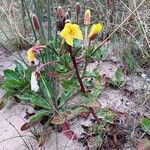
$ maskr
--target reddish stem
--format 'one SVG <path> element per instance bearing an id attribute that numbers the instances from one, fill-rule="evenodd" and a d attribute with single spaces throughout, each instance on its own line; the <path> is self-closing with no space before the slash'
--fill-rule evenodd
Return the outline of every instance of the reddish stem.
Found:
<path id="1" fill-rule="evenodd" d="M 77 62 L 76 61 L 75 56 L 73 56 L 72 51 L 72 47 L 68 45 L 68 52 L 69 52 L 74 66 L 76 74 L 77 77 L 80 85 L 81 91 L 84 93 L 86 93 L 82 80 L 80 76 L 79 71 L 77 66 Z M 97 122 L 99 125 L 100 123 L 99 119 L 94 111 L 95 110 L 91 107 L 88 108 L 89 110 L 90 111 Z"/>
<path id="2" fill-rule="evenodd" d="M 89 111 L 90 111 L 97 122 L 99 125 L 100 123 L 100 121 L 98 117 L 94 111 L 95 110 L 91 107 L 90 106 Z"/>
<path id="3" fill-rule="evenodd" d="M 68 52 L 69 52 L 74 66 L 76 74 L 77 77 L 80 85 L 81 90 L 84 94 L 86 92 L 81 78 L 79 72 L 77 65 L 77 63 L 75 57 L 74 55 L 73 57 L 72 51 L 72 47 L 68 45 Z"/>

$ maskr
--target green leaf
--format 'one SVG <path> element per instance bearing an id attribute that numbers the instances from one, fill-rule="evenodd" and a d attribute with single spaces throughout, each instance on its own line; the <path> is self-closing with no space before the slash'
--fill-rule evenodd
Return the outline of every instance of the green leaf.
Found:
<path id="1" fill-rule="evenodd" d="M 31 100 L 32 98 L 36 97 L 36 95 L 32 93 L 25 93 L 21 95 L 17 95 L 18 98 L 24 101 L 28 101 L 27 102 Z"/>
<path id="2" fill-rule="evenodd" d="M 32 123 L 36 122 L 40 120 L 42 116 L 47 115 L 50 113 L 50 110 L 39 110 L 41 111 L 37 111 L 36 114 L 30 117 L 30 123 Z"/>
<path id="3" fill-rule="evenodd" d="M 4 76 L 6 80 L 13 80 L 17 82 L 18 81 L 20 77 L 19 73 L 9 69 L 5 69 L 7 70 L 4 70 Z"/>
<path id="4" fill-rule="evenodd" d="M 102 120 L 108 123 L 113 123 L 114 115 L 110 112 L 112 111 L 110 111 L 106 108 L 99 108 L 101 109 L 97 109 L 96 113 L 99 118 L 104 119 Z"/>
<path id="5" fill-rule="evenodd" d="M 40 87 L 41 91 L 45 98 L 50 99 L 51 99 L 51 93 L 50 92 L 48 83 L 46 79 L 42 76 L 40 76 L 40 81 L 39 79 L 40 83 L 39 81 L 40 85 Z M 53 90 L 53 89 L 52 88 L 52 90 Z"/>
<path id="6" fill-rule="evenodd" d="M 106 56 L 108 52 L 108 47 L 102 47 L 100 48 L 95 52 L 93 56 L 95 60 L 96 59 L 98 61 L 102 60 L 105 56 L 106 58 Z"/>
<path id="7" fill-rule="evenodd" d="M 20 62 L 16 61 L 15 60 L 15 64 L 16 66 L 15 71 L 19 73 L 21 75 L 25 73 L 25 68 L 24 67 Z"/>
<path id="8" fill-rule="evenodd" d="M 88 93 L 87 93 L 83 95 L 82 98 L 82 104 L 87 107 L 98 108 L 100 107 L 100 104 L 97 100 L 92 94 Z"/>
<path id="9" fill-rule="evenodd" d="M 51 107 L 47 101 L 48 100 L 46 100 L 43 98 L 39 96 L 34 96 L 36 97 L 31 98 L 31 102 L 33 105 L 47 109 L 51 109 Z"/>
<path id="10" fill-rule="evenodd" d="M 88 71 L 85 71 L 83 78 L 84 77 L 91 77 L 96 79 L 100 77 L 99 74 L 99 72 L 95 69 L 94 68 L 92 72 Z"/>
<path id="11" fill-rule="evenodd" d="M 100 136 L 92 136 L 91 139 L 90 137 L 88 141 L 87 141 L 90 148 L 96 150 L 94 149 L 99 149 L 99 147 L 102 143 L 103 141 Z M 98 131 L 98 133 L 99 133 L 99 132 Z M 97 133 L 96 132 L 96 134 L 97 134 Z"/>
<path id="12" fill-rule="evenodd" d="M 63 87 L 64 88 L 68 90 L 70 87 L 79 87 L 77 83 L 77 81 L 74 75 L 70 80 L 63 80 L 62 79 L 61 84 Z"/>
<path id="13" fill-rule="evenodd" d="M 150 118 L 142 117 L 140 121 L 141 128 L 147 133 L 150 135 Z"/>
<path id="14" fill-rule="evenodd" d="M 121 70 L 119 69 L 117 69 L 115 73 L 116 82 L 118 86 L 121 86 L 123 82 L 122 80 L 123 74 Z"/>
<path id="15" fill-rule="evenodd" d="M 6 90 L 6 92 L 3 96 L 2 99 L 7 99 L 16 95 L 17 93 L 17 91 L 10 89 L 12 90 Z"/>
<path id="16" fill-rule="evenodd" d="M 7 89 L 11 89 L 20 90 L 24 88 L 25 85 L 26 87 L 26 81 L 22 80 L 6 80 L 2 86 L 2 88 Z"/>
<path id="17" fill-rule="evenodd" d="M 95 84 L 93 90 L 92 88 L 91 95 L 92 95 L 97 98 L 100 94 L 101 93 L 102 85 L 100 80 L 97 80 Z"/>
<path id="18" fill-rule="evenodd" d="M 25 70 L 25 75 L 24 75 L 26 79 L 28 79 L 29 82 L 31 78 L 31 76 L 33 69 L 34 68 L 30 67 Z"/>
<path id="19" fill-rule="evenodd" d="M 60 106 L 62 106 L 66 103 L 67 99 L 68 101 L 70 97 L 71 98 L 78 90 L 78 88 L 76 87 L 71 87 L 67 89 L 68 90 L 63 91 L 61 95 L 60 96 Z"/>
<path id="20" fill-rule="evenodd" d="M 0 81 L 0 87 L 1 89 L 4 83 L 4 81 Z"/>
<path id="21" fill-rule="evenodd" d="M 79 90 L 79 86 L 76 81 L 75 77 L 71 77 L 73 78 L 70 80 L 62 80 L 61 84 L 64 89 L 63 90 L 60 96 L 60 106 L 63 106 L 69 98 L 70 98 Z"/>
<path id="22" fill-rule="evenodd" d="M 4 108 L 5 104 L 4 100 L 0 99 L 0 110 Z"/>

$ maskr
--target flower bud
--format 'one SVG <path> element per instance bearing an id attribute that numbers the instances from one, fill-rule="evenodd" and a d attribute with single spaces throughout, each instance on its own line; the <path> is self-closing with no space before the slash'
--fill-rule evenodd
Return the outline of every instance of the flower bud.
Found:
<path id="1" fill-rule="evenodd" d="M 35 92 L 37 92 L 39 89 L 38 80 L 37 82 L 38 76 L 38 74 L 34 71 L 33 73 L 32 71 L 31 78 L 31 82 L 30 80 L 31 84 L 31 90 Z"/>
<path id="2" fill-rule="evenodd" d="M 113 0 L 107 0 L 108 5 L 113 5 Z"/>
<path id="3" fill-rule="evenodd" d="M 85 25 L 89 25 L 90 23 L 91 16 L 91 12 L 88 8 L 85 12 L 84 19 L 84 23 Z"/>
<path id="4" fill-rule="evenodd" d="M 81 10 L 81 7 L 79 2 L 77 2 L 75 6 L 75 11 L 77 15 L 79 15 Z"/>
<path id="5" fill-rule="evenodd" d="M 32 22 L 35 30 L 39 30 L 40 27 L 38 18 L 37 17 L 34 13 L 32 16 Z"/>
<path id="6" fill-rule="evenodd" d="M 100 23 L 96 23 L 98 24 L 93 24 L 90 30 L 88 37 L 90 41 L 94 40 L 96 38 L 99 32 L 100 33 L 102 30 L 102 24 Z"/>
<path id="7" fill-rule="evenodd" d="M 64 12 L 61 6 L 59 6 L 57 10 L 57 16 L 61 18 L 64 16 Z"/>

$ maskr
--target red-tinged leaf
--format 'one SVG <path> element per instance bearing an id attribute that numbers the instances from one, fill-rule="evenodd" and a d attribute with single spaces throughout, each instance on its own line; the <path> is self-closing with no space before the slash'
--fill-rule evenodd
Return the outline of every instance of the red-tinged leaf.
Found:
<path id="1" fill-rule="evenodd" d="M 72 140 L 75 140 L 77 137 L 75 133 L 71 130 L 70 131 L 70 127 L 69 123 L 65 122 L 62 126 L 62 130 L 64 135 L 68 138 Z"/>
<path id="2" fill-rule="evenodd" d="M 21 127 L 21 131 L 22 131 L 26 130 L 30 128 L 30 124 L 28 123 L 27 123 L 23 124 L 23 126 Z"/>
<path id="3" fill-rule="evenodd" d="M 53 77 L 58 76 L 60 74 L 56 72 L 48 72 L 47 75 Z"/>
<path id="4" fill-rule="evenodd" d="M 70 124 L 66 122 L 62 125 L 62 129 L 65 130 L 70 130 Z"/>
<path id="5" fill-rule="evenodd" d="M 51 119 L 51 123 L 57 125 L 61 125 L 65 123 L 66 119 L 66 114 L 65 113 L 61 113 L 61 114 L 54 116 L 52 120 Z"/>

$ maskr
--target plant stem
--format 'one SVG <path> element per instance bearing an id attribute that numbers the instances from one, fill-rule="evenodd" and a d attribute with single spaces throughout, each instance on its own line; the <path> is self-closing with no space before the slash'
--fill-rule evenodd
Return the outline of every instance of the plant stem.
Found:
<path id="1" fill-rule="evenodd" d="M 91 45 L 91 40 L 89 40 L 88 46 L 86 50 L 85 51 L 85 62 L 83 71 L 82 76 L 85 74 L 88 62 L 88 58 L 87 54 L 89 53 L 90 43 Z M 87 42 L 87 41 L 86 40 L 86 42 Z"/>
<path id="2" fill-rule="evenodd" d="M 89 111 L 90 111 L 97 122 L 99 124 L 100 124 L 100 120 L 99 119 L 94 111 L 95 110 L 91 107 L 89 107 Z"/>
<path id="3" fill-rule="evenodd" d="M 51 9 L 50 5 L 51 7 L 50 0 L 47 0 L 47 10 L 48 24 L 48 39 L 49 41 L 52 37 L 51 30 Z"/>
<path id="4" fill-rule="evenodd" d="M 80 86 L 82 92 L 85 93 L 86 92 L 81 78 L 79 72 L 76 61 L 75 56 L 73 56 L 72 51 L 72 46 L 69 46 L 68 44 L 68 52 L 69 52 L 74 66 L 76 75 L 78 79 Z"/>
<path id="5" fill-rule="evenodd" d="M 93 116 L 98 124 L 100 124 L 100 121 L 93 108 L 88 106 L 83 105 L 79 105 L 82 107 L 87 109 Z"/>
<path id="6" fill-rule="evenodd" d="M 72 46 L 69 46 L 68 44 L 68 52 L 69 52 L 74 66 L 76 74 L 77 77 L 80 85 L 81 90 L 85 95 L 86 92 L 81 78 L 79 72 L 76 61 L 75 57 L 72 53 Z M 99 125 L 100 123 L 99 119 L 94 111 L 95 110 L 91 107 L 86 108 L 90 111 L 97 122 Z"/>

